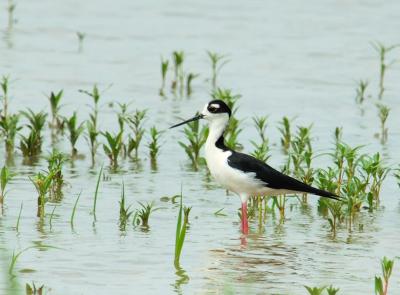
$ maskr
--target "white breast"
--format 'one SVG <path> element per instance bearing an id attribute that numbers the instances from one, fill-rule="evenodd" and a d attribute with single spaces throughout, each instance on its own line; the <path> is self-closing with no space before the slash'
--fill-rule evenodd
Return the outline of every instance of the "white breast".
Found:
<path id="1" fill-rule="evenodd" d="M 255 194 L 260 191 L 263 187 L 262 183 L 259 180 L 255 179 L 255 173 L 245 173 L 237 169 L 232 168 L 228 164 L 228 157 L 233 153 L 230 151 L 224 151 L 216 147 L 214 143 L 207 142 L 206 145 L 205 150 L 207 165 L 212 175 L 218 183 L 227 189 L 234 192 L 238 194 L 250 194 L 250 192 Z"/>

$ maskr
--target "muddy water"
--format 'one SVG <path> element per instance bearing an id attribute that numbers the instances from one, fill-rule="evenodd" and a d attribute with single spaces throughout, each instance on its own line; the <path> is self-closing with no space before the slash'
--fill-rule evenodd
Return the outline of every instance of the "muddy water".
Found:
<path id="1" fill-rule="evenodd" d="M 43 1 L 19 1 L 15 13 L 16 23 L 12 29 L 7 29 L 5 3 L 1 4 L 0 74 L 10 74 L 12 82 L 10 88 L 11 112 L 30 107 L 36 111 L 49 109 L 45 94 L 63 88 L 65 93 L 62 113 L 69 116 L 76 109 L 80 120 L 87 119 L 91 100 L 77 90 L 91 88 L 95 82 L 104 90 L 101 100 L 100 125 L 101 130 L 118 130 L 115 108 L 110 107 L 110 102 L 131 102 L 131 108 L 149 109 L 146 127 L 156 125 L 163 130 L 180 117 L 189 117 L 209 99 L 210 67 L 204 50 L 213 50 L 228 54 L 230 62 L 221 72 L 219 84 L 242 94 L 237 115 L 242 120 L 240 140 L 247 151 L 251 151 L 250 139 L 257 137 L 250 118 L 255 115 L 269 115 L 268 135 L 272 143 L 279 144 L 278 121 L 282 116 L 295 117 L 298 125 L 313 125 L 313 149 L 322 153 L 332 148 L 334 127 L 343 126 L 345 141 L 352 145 L 364 144 L 364 152 L 372 153 L 380 151 L 391 166 L 400 162 L 399 101 L 400 66 L 395 63 L 387 72 L 384 102 L 392 108 L 388 121 L 389 141 L 383 147 L 374 136 L 380 129 L 375 105 L 379 72 L 378 56 L 369 43 L 376 40 L 389 44 L 399 43 L 400 5 L 397 1 L 326 1 L 271 3 L 256 0 L 246 4 L 227 1 L 199 1 L 192 3 L 177 1 Z M 373 214 L 362 212 L 358 220 L 365 226 L 350 233 L 343 228 L 333 240 L 327 222 L 318 216 L 314 199 L 309 210 L 300 209 L 294 199 L 284 224 L 280 224 L 278 218 L 270 215 L 261 229 L 255 221 L 251 225 L 251 233 L 245 241 L 240 239 L 237 211 L 239 204 L 237 197 L 228 195 L 207 177 L 205 170 L 194 172 L 189 169 L 186 156 L 177 143 L 183 135 L 175 130 L 165 132 L 157 171 L 151 171 L 145 145 L 141 151 L 141 167 L 124 160 L 116 173 L 106 169 L 107 179 L 101 183 L 97 212 L 98 221 L 94 224 L 91 212 L 97 173 L 103 163 L 109 163 L 100 149 L 96 166 L 91 168 L 87 143 L 80 138 L 78 149 L 87 158 L 65 166 L 64 172 L 67 183 L 61 204 L 48 204 L 46 222 L 41 226 L 36 217 L 36 193 L 27 176 L 46 167 L 44 159 L 35 166 L 23 165 L 21 156 L 17 153 L 13 170 L 18 174 L 10 185 L 10 191 L 0 222 L 0 248 L 5 249 L 1 267 L 4 274 L 12 252 L 34 246 L 21 255 L 16 266 L 17 282 L 22 284 L 33 281 L 50 289 L 48 294 L 71 294 L 182 293 L 305 294 L 304 285 L 333 285 L 341 288 L 342 294 L 372 294 L 374 275 L 380 273 L 379 261 L 382 256 L 399 257 L 400 231 L 399 187 L 390 175 L 383 186 L 381 209 Z M 161 98 L 157 95 L 160 84 L 160 55 L 166 56 L 178 48 L 186 52 L 185 71 L 201 74 L 194 82 L 194 95 L 189 99 Z M 154 201 L 160 209 L 151 216 L 149 230 L 129 228 L 121 233 L 118 226 L 119 202 L 122 180 L 125 184 L 127 203 L 137 208 L 137 201 Z M 180 193 L 182 184 L 185 204 L 192 206 L 191 221 L 181 260 L 183 270 L 176 273 L 172 263 L 177 205 L 159 199 Z M 356 82 L 360 79 L 368 79 L 370 97 L 365 104 L 363 115 L 354 102 Z M 281 167 L 283 158 L 278 145 L 272 145 L 271 165 Z M 75 199 L 81 190 L 82 195 L 77 208 L 74 230 L 69 221 Z M 390 285 L 393 290 L 400 289 L 400 272 L 396 266 Z M 320 157 L 314 162 L 317 167 L 332 165 L 329 157 Z M 82 51 L 78 51 L 77 30 L 86 33 Z M 19 233 L 14 230 L 21 202 L 23 207 Z M 1 276 L 0 293 L 5 293 L 10 284 Z M 69 142 L 57 144 L 64 151 L 69 153 Z M 226 215 L 217 217 L 213 213 L 221 207 Z M 56 205 L 51 229 L 48 216 Z M 398 50 L 387 58 L 389 62 L 400 55 Z M 46 140 L 45 151 L 51 150 L 50 140 Z M 0 165 L 5 161 L 2 148 Z"/>

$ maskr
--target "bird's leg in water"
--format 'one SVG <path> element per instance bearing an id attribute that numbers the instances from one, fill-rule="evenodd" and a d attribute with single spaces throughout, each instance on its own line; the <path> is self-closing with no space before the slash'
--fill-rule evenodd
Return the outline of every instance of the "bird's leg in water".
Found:
<path id="1" fill-rule="evenodd" d="M 248 226 L 247 206 L 247 202 L 248 198 L 247 195 L 241 195 L 242 207 L 242 233 L 244 234 L 248 234 L 249 229 Z"/>

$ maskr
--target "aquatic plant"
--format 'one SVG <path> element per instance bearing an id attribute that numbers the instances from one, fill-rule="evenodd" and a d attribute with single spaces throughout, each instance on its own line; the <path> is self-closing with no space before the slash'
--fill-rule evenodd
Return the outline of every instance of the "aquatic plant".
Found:
<path id="1" fill-rule="evenodd" d="M 88 120 L 90 121 L 86 121 L 86 134 L 85 138 L 88 143 L 90 147 L 90 151 L 91 155 L 92 167 L 95 163 L 95 158 L 98 146 L 99 146 L 97 139 L 98 134 L 99 136 L 99 130 L 98 132 L 92 120 Z"/>
<path id="2" fill-rule="evenodd" d="M 164 91 L 166 82 L 166 78 L 169 66 L 169 60 L 167 59 L 164 60 L 161 56 L 161 71 L 162 81 L 161 86 L 159 92 L 160 96 L 164 96 Z"/>
<path id="3" fill-rule="evenodd" d="M 283 117 L 282 120 L 282 122 L 280 122 L 281 127 L 278 128 L 281 134 L 281 144 L 284 152 L 287 154 L 291 145 L 291 136 L 292 138 L 291 131 L 291 119 L 290 121 L 287 117 Z"/>
<path id="4" fill-rule="evenodd" d="M 180 204 L 177 222 L 176 232 L 175 247 L 174 264 L 176 268 L 179 268 L 180 264 L 180 258 L 183 247 L 183 246 L 185 239 L 187 227 L 187 222 L 186 218 L 184 218 L 183 214 L 183 210 L 184 210 L 182 198 L 183 198 L 182 194 L 181 192 L 180 199 Z"/>
<path id="5" fill-rule="evenodd" d="M 191 161 L 193 167 L 196 172 L 201 164 L 205 164 L 205 159 L 202 157 L 200 157 L 200 151 L 202 147 L 205 143 L 208 135 L 208 127 L 204 126 L 200 127 L 199 119 L 187 124 L 183 131 L 188 142 L 187 144 L 181 141 L 178 142 L 180 146 L 184 149 L 187 155 Z"/>
<path id="6" fill-rule="evenodd" d="M 187 75 L 186 86 L 186 94 L 188 97 L 191 96 L 192 92 L 192 82 L 195 78 L 199 77 L 199 74 L 190 73 Z"/>
<path id="7" fill-rule="evenodd" d="M 103 175 L 103 166 L 102 166 L 99 172 L 96 184 L 94 196 L 93 207 L 92 212 L 94 220 L 93 221 L 95 222 L 97 220 L 96 215 L 97 202 L 99 187 L 100 182 Z"/>
<path id="8" fill-rule="evenodd" d="M 87 95 L 93 99 L 94 104 L 92 108 L 92 112 L 90 115 L 90 119 L 96 130 L 97 130 L 98 121 L 99 103 L 101 95 L 101 94 L 96 84 L 95 84 L 92 89 L 91 91 L 83 90 L 81 89 L 78 91 Z"/>
<path id="9" fill-rule="evenodd" d="M 207 51 L 207 54 L 209 58 L 211 65 L 211 82 L 212 90 L 218 89 L 217 88 L 217 77 L 222 68 L 226 65 L 229 61 L 226 56 L 226 55 L 219 54 L 215 52 Z"/>
<path id="10" fill-rule="evenodd" d="M 174 79 L 172 82 L 171 89 L 175 92 L 177 88 L 177 87 L 179 83 L 180 92 L 182 96 L 183 90 L 183 82 L 184 76 L 183 67 L 184 57 L 185 55 L 183 51 L 175 51 L 172 53 L 172 57 L 174 65 Z"/>
<path id="11" fill-rule="evenodd" d="M 391 276 L 394 264 L 394 260 L 390 260 L 386 257 L 384 257 L 381 261 L 381 265 L 383 278 L 381 277 L 375 276 L 375 294 L 380 295 L 386 295 L 388 294 L 389 280 Z"/>
<path id="12" fill-rule="evenodd" d="M 381 133 L 380 137 L 381 139 L 381 143 L 383 144 L 387 141 L 388 135 L 388 128 L 386 128 L 385 124 L 390 112 L 390 108 L 382 104 L 378 103 L 376 105 L 378 109 L 378 115 L 380 120 L 381 126 Z"/>
<path id="13" fill-rule="evenodd" d="M 26 251 L 34 247 L 32 246 L 30 247 L 28 247 L 18 252 L 13 251 L 10 264 L 8 269 L 8 273 L 11 277 L 15 277 L 14 273 L 14 269 L 19 257 Z"/>
<path id="14" fill-rule="evenodd" d="M 376 42 L 372 43 L 373 48 L 378 52 L 380 61 L 380 69 L 379 84 L 379 88 L 380 90 L 378 96 L 379 99 L 382 99 L 385 88 L 384 87 L 384 79 L 386 71 L 390 65 L 391 66 L 394 62 L 395 61 L 392 61 L 388 64 L 386 61 L 386 55 L 391 51 L 398 47 L 400 45 L 396 45 L 386 46 L 379 42 Z"/>
<path id="15" fill-rule="evenodd" d="M 38 113 L 34 113 L 30 108 L 26 111 L 21 111 L 21 113 L 29 122 L 28 127 L 30 130 L 28 137 L 21 135 L 20 148 L 22 152 L 24 157 L 32 157 L 36 156 L 41 152 L 43 139 L 41 134 L 44 127 L 46 121 L 47 113 L 42 111 Z"/>
<path id="16" fill-rule="evenodd" d="M 326 290 L 328 295 L 335 295 L 341 290 L 338 288 L 334 288 L 332 285 L 326 288 Z"/>
<path id="17" fill-rule="evenodd" d="M 64 120 L 61 118 L 60 113 L 61 106 L 60 102 L 63 95 L 63 90 L 58 91 L 57 93 L 53 92 L 52 91 L 48 97 L 50 103 L 52 119 L 50 124 L 49 124 L 51 128 L 57 130 L 55 131 L 59 131 L 63 129 L 64 125 Z"/>
<path id="18" fill-rule="evenodd" d="M 137 216 L 140 223 L 143 227 L 148 227 L 149 225 L 149 221 L 151 214 L 152 213 L 158 209 L 156 208 L 154 208 L 154 202 L 148 203 L 146 203 L 138 202 L 141 207 L 140 209 L 137 209 Z"/>
<path id="19" fill-rule="evenodd" d="M 21 151 L 24 157 L 31 160 L 37 156 L 41 151 L 41 138 L 35 130 L 32 130 L 29 134 L 28 136 L 21 135 L 20 148 Z"/>
<path id="20" fill-rule="evenodd" d="M 13 0 L 8 0 L 8 5 L 7 9 L 8 13 L 8 28 L 10 29 L 12 28 L 15 21 L 14 20 L 14 12 L 16 8 L 16 5 Z"/>
<path id="21" fill-rule="evenodd" d="M 32 282 L 32 285 L 26 283 L 25 289 L 26 295 L 41 295 L 45 294 L 44 291 L 44 285 L 42 285 L 39 287 L 36 286 L 34 282 Z"/>
<path id="22" fill-rule="evenodd" d="M 118 165 L 118 157 L 121 152 L 122 148 L 122 133 L 120 132 L 117 134 L 112 134 L 107 131 L 100 133 L 107 139 L 106 144 L 103 144 L 103 147 L 104 151 L 110 160 L 110 165 L 115 169 Z"/>
<path id="23" fill-rule="evenodd" d="M 78 203 L 82 192 L 80 192 L 77 197 L 75 202 L 74 205 L 71 215 L 70 219 L 70 223 L 72 230 L 74 227 L 74 219 Z"/>
<path id="24" fill-rule="evenodd" d="M 327 286 L 318 287 L 314 287 L 304 286 L 307 290 L 309 295 L 322 295 L 325 290 L 327 294 L 328 295 L 337 295 L 340 289 L 338 288 L 334 288 L 333 286 L 325 287 Z"/>
<path id="25" fill-rule="evenodd" d="M 6 188 L 11 179 L 13 178 L 15 174 L 11 173 L 7 166 L 3 166 L 0 173 L 0 190 L 1 188 L 0 195 L 0 205 L 2 205 L 3 204 L 7 193 Z"/>
<path id="26" fill-rule="evenodd" d="M 125 231 L 126 229 L 127 221 L 128 223 L 129 219 L 133 212 L 130 209 L 131 206 L 126 207 L 125 200 L 125 188 L 124 183 L 122 183 L 121 198 L 121 199 L 119 202 L 119 225 L 120 231 Z"/>
<path id="27" fill-rule="evenodd" d="M 324 290 L 326 289 L 326 286 L 320 287 L 314 287 L 304 286 L 307 290 L 310 295 L 322 295 Z"/>
<path id="28" fill-rule="evenodd" d="M 163 132 L 158 130 L 155 126 L 154 126 L 150 128 L 150 142 L 149 140 L 148 145 L 149 151 L 151 164 L 153 168 L 156 168 L 157 158 L 160 152 L 161 145 L 159 141 L 160 141 L 160 137 L 162 136 Z"/>
<path id="29" fill-rule="evenodd" d="M 140 110 L 136 109 L 135 112 L 127 117 L 128 125 L 133 133 L 132 137 L 130 134 L 128 141 L 128 148 L 127 150 L 128 156 L 135 158 L 133 159 L 138 159 L 139 157 L 139 149 L 145 130 L 143 126 L 145 118 L 146 118 L 147 110 Z M 133 156 L 132 157 L 132 152 L 134 152 Z"/>
<path id="30" fill-rule="evenodd" d="M 355 100 L 357 104 L 362 105 L 366 97 L 366 94 L 365 94 L 368 84 L 369 86 L 369 81 L 367 80 L 360 80 L 357 85 L 356 91 L 356 95 Z"/>
<path id="31" fill-rule="evenodd" d="M 264 162 L 265 162 L 270 158 L 269 151 L 270 150 L 269 143 L 268 139 L 267 139 L 265 134 L 267 126 L 267 122 L 268 116 L 263 116 L 265 117 L 254 117 L 252 118 L 258 134 L 260 138 L 260 144 L 255 141 L 251 141 L 251 143 L 254 147 L 254 149 L 251 155 L 260 160 Z"/>
<path id="32" fill-rule="evenodd" d="M 8 103 L 9 97 L 8 91 L 9 89 L 9 76 L 2 76 L 0 83 L 0 87 L 2 91 L 3 92 L 1 96 L 3 103 L 2 115 L 3 117 L 7 117 L 8 115 L 8 109 L 9 101 Z"/>
<path id="33" fill-rule="evenodd" d="M 395 169 L 395 171 L 394 175 L 397 180 L 399 188 L 400 186 L 400 166 L 399 164 L 399 168 Z"/>
<path id="34" fill-rule="evenodd" d="M 82 32 L 78 32 L 80 31 L 76 32 L 76 33 L 78 40 L 78 51 L 81 52 L 83 48 L 83 42 L 86 36 L 86 34 Z"/>
<path id="35" fill-rule="evenodd" d="M 22 127 L 18 125 L 19 121 L 19 116 L 18 114 L 14 114 L 12 115 L 4 116 L 0 116 L 0 129 L 1 133 L 4 137 L 5 147 L 6 153 L 8 156 L 12 156 L 14 152 L 15 140 L 15 138 L 17 134 L 22 128 Z"/>
<path id="36" fill-rule="evenodd" d="M 84 122 L 79 123 L 78 125 L 77 118 L 77 114 L 75 111 L 72 116 L 68 119 L 66 118 L 65 120 L 67 128 L 69 132 L 69 138 L 71 146 L 71 153 L 72 157 L 75 157 L 78 153 L 78 152 L 75 146 L 77 141 L 83 132 L 84 130 Z"/>
<path id="37" fill-rule="evenodd" d="M 67 160 L 67 159 L 66 155 L 56 150 L 54 150 L 49 156 L 47 159 L 48 165 L 48 170 L 52 172 L 53 176 L 53 180 L 51 184 L 51 189 L 50 187 L 49 195 L 50 199 L 55 200 L 60 200 L 62 196 L 62 189 L 64 182 L 62 171 L 63 165 Z"/>
<path id="38" fill-rule="evenodd" d="M 51 187 L 51 182 L 52 184 L 54 174 L 51 172 L 45 173 L 47 172 L 38 172 L 37 174 L 32 177 L 30 177 L 31 182 L 33 183 L 38 193 L 38 204 L 37 217 L 43 218 L 45 213 L 45 204 L 47 201 L 46 195 L 47 195 Z"/>

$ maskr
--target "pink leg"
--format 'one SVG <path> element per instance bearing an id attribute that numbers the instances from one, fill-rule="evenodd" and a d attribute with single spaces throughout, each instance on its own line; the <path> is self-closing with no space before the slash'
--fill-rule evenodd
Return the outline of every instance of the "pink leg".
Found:
<path id="1" fill-rule="evenodd" d="M 248 227 L 247 209 L 247 200 L 243 202 L 242 203 L 242 233 L 247 235 L 249 230 Z"/>

